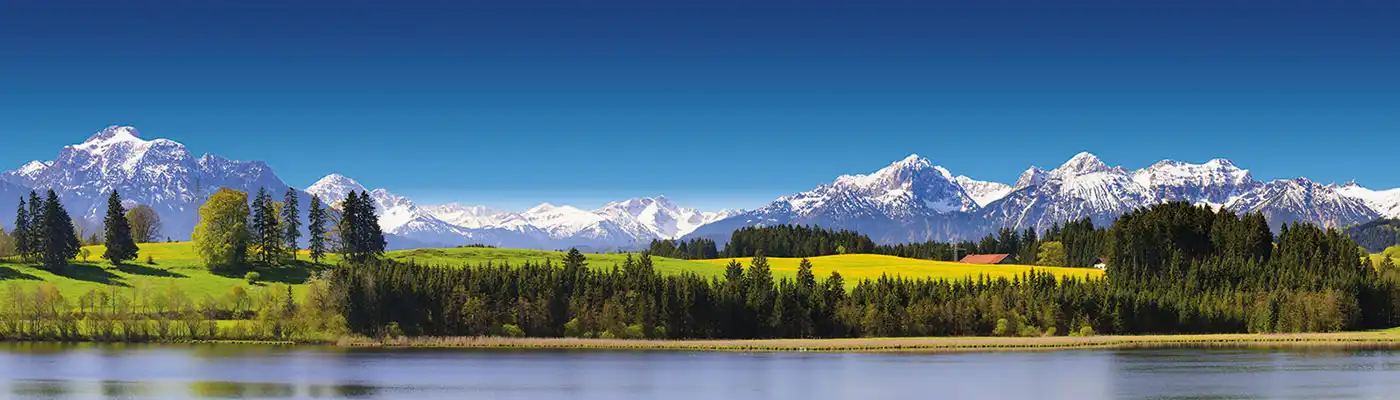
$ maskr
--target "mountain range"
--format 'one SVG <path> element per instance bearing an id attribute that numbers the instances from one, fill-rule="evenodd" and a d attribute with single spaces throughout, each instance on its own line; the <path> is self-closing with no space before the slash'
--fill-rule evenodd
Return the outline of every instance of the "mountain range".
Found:
<path id="1" fill-rule="evenodd" d="M 331 173 L 303 190 L 334 206 L 350 190 L 367 191 L 375 203 L 391 248 L 431 247 L 482 244 L 504 247 L 554 249 L 573 247 L 594 250 L 643 248 L 650 240 L 703 237 L 724 241 L 735 228 L 779 224 L 806 224 L 859 231 L 882 243 L 979 238 L 1002 227 L 1043 229 L 1071 219 L 1090 218 L 1097 224 L 1108 224 L 1119 215 L 1140 207 L 1170 201 L 1183 201 L 1242 212 L 1262 212 L 1274 226 L 1297 221 L 1339 228 L 1384 217 L 1400 218 L 1400 189 L 1376 191 L 1352 183 L 1326 185 L 1300 178 L 1260 182 L 1227 159 L 1214 159 L 1200 165 L 1168 160 L 1137 170 L 1109 166 L 1090 153 L 1080 153 L 1051 171 L 1032 166 L 1010 185 L 957 175 L 916 154 L 867 175 L 844 175 L 808 191 L 785 196 L 754 210 L 704 212 L 678 205 L 663 196 L 629 199 L 590 210 L 545 203 L 521 212 L 460 204 L 422 205 L 384 189 L 369 190 L 350 177 Z M 84 233 L 98 231 L 109 191 L 120 190 L 127 205 L 148 204 L 162 216 L 165 235 L 174 240 L 187 240 L 198 218 L 198 207 L 208 195 L 224 187 L 251 192 L 264 188 L 279 196 L 290 187 L 264 162 L 230 160 L 209 153 L 197 158 L 180 143 L 165 139 L 145 140 L 130 126 L 110 126 L 77 145 L 65 146 L 52 161 L 32 161 L 0 175 L 0 221 L 10 226 L 19 198 L 32 189 L 55 189 Z"/>
<path id="2" fill-rule="evenodd" d="M 956 175 L 916 154 L 869 174 L 844 176 L 809 191 L 782 197 L 767 205 L 697 229 L 691 236 L 723 239 L 735 229 L 749 225 L 798 224 L 855 230 L 869 235 L 879 243 L 894 243 L 931 240 L 974 240 L 1002 228 L 1046 230 L 1055 224 L 1089 217 L 1096 225 L 1109 225 L 1116 217 L 1137 208 L 1176 200 L 1244 213 L 1257 212 L 1264 214 L 1275 229 L 1286 223 L 1303 222 L 1339 228 L 1384 217 L 1400 218 L 1400 188 L 1377 192 L 1352 183 L 1326 185 L 1300 178 L 1262 182 L 1227 159 L 1215 159 L 1199 165 L 1168 159 L 1138 170 L 1109 166 L 1092 154 L 1081 152 L 1050 172 L 1033 166 L 1022 173 L 1014 184 L 981 181 Z"/>

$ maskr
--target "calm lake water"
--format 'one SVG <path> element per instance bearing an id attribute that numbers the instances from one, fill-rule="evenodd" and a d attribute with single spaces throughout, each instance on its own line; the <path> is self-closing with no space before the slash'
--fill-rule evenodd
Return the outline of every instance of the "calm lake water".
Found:
<path id="1" fill-rule="evenodd" d="M 540 399 L 881 399 L 885 398 L 1086 399 L 1215 399 L 1244 398 L 1311 399 L 1400 398 L 1400 352 L 1376 351 L 1156 350 L 957 354 L 753 354 L 665 352 L 520 352 L 352 350 L 324 348 L 222 345 L 157 346 L 18 344 L 0 344 L 0 398 L 269 398 Z"/>

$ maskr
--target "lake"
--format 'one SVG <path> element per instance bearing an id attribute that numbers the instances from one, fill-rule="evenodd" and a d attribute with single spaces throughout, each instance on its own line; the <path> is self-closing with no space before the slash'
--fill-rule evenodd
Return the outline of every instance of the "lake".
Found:
<path id="1" fill-rule="evenodd" d="M 1374 351 L 1172 349 L 938 354 L 835 354 L 779 353 L 468 351 L 446 350 L 351 350 L 334 348 L 237 345 L 75 345 L 0 343 L 0 398 L 361 398 L 448 399 L 473 398 L 508 399 L 871 399 L 898 398 L 1075 399 L 1400 398 L 1400 352 Z"/>

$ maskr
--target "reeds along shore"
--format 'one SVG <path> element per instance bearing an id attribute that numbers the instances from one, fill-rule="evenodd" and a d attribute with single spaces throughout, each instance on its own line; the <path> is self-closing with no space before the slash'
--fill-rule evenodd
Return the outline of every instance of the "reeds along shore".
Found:
<path id="1" fill-rule="evenodd" d="M 437 348 L 527 350 L 656 350 L 681 351 L 791 352 L 973 352 L 1096 349 L 1228 348 L 1307 348 L 1330 349 L 1400 349 L 1400 334 L 1385 332 L 1346 332 L 1337 333 L 1264 335 L 1246 334 L 1065 337 L 1009 338 L 969 337 L 961 338 L 889 338 L 821 339 L 733 340 L 633 340 L 560 338 L 452 337 L 408 337 L 377 339 L 359 336 L 342 337 L 336 344 L 343 347 L 376 348 Z"/>

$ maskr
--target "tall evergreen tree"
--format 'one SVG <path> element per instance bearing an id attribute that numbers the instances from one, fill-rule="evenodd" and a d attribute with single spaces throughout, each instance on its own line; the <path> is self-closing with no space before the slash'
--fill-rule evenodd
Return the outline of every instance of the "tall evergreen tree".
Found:
<path id="1" fill-rule="evenodd" d="M 285 247 L 291 255 L 294 261 L 296 258 L 296 254 L 299 249 L 299 240 L 301 236 L 300 230 L 301 224 L 299 217 L 299 210 L 297 189 L 289 187 L 285 194 L 281 212 L 283 232 L 282 238 L 285 242 Z"/>
<path id="2" fill-rule="evenodd" d="M 347 197 L 342 207 L 343 216 L 340 225 L 340 232 L 342 244 L 342 251 L 348 260 L 354 263 L 362 263 L 381 256 L 385 250 L 386 244 L 371 197 L 367 192 L 361 192 L 357 194 L 352 191 Z"/>
<path id="3" fill-rule="evenodd" d="M 26 207 L 26 200 L 21 196 L 18 207 L 14 230 L 12 233 L 15 243 L 15 253 L 20 256 L 24 261 L 33 261 L 29 258 L 33 253 L 33 249 L 31 229 L 31 218 Z"/>
<path id="4" fill-rule="evenodd" d="M 758 251 L 752 259 L 748 272 L 745 276 L 747 283 L 746 300 L 745 300 L 748 310 L 758 323 L 758 337 L 767 337 L 771 335 L 771 328 L 774 323 L 774 308 L 776 297 L 774 290 L 774 281 L 770 265 L 762 251 Z"/>
<path id="5" fill-rule="evenodd" d="M 347 258 L 356 261 L 352 255 L 356 249 L 356 238 L 360 236 L 358 229 L 362 226 L 358 221 L 361 217 L 359 215 L 360 209 L 358 192 L 351 190 L 341 204 L 341 217 L 337 223 L 336 229 L 337 241 L 337 251 Z"/>
<path id="6" fill-rule="evenodd" d="M 374 204 L 367 192 L 361 192 L 361 201 L 363 209 L 361 213 L 364 233 L 363 241 L 364 251 L 368 258 L 376 258 L 382 256 L 386 248 L 386 243 Z"/>
<path id="7" fill-rule="evenodd" d="M 315 263 L 319 263 L 325 255 L 326 250 L 326 214 L 319 196 L 313 195 L 308 211 L 308 226 L 309 244 L 308 248 L 311 258 Z"/>
<path id="8" fill-rule="evenodd" d="M 132 260 L 138 256 L 139 250 L 132 236 L 129 221 L 125 218 L 126 211 L 123 206 L 118 192 L 114 189 L 108 199 L 106 216 L 104 220 L 105 232 L 104 241 L 106 249 L 102 257 L 110 261 L 114 264 L 120 264 L 125 261 Z"/>
<path id="9" fill-rule="evenodd" d="M 29 197 L 29 206 L 28 215 L 30 219 L 29 229 L 26 233 L 29 243 L 29 252 L 25 258 L 30 262 L 39 262 L 42 258 L 46 239 L 43 230 L 42 223 L 42 218 L 45 202 L 38 192 L 31 190 Z"/>
<path id="10" fill-rule="evenodd" d="M 45 268 L 54 271 L 66 265 L 72 259 L 78 255 L 81 244 L 75 232 L 71 217 L 61 203 L 56 193 L 50 188 L 44 201 L 40 218 L 43 240 L 43 247 L 42 260 Z"/>
<path id="11" fill-rule="evenodd" d="M 277 263 L 282 254 L 281 248 L 282 244 L 281 233 L 277 209 L 270 196 L 265 189 L 260 189 L 254 200 L 252 222 L 253 235 L 257 250 L 258 260 L 265 264 L 272 265 Z"/>

